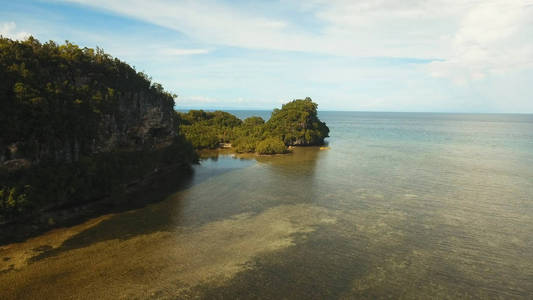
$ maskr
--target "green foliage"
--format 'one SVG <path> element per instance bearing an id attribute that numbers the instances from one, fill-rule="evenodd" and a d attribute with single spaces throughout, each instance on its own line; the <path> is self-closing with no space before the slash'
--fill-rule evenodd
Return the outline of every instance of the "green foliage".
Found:
<path id="1" fill-rule="evenodd" d="M 295 100 L 283 105 L 281 109 L 275 109 L 266 125 L 266 129 L 270 135 L 280 137 L 286 145 L 319 145 L 324 143 L 324 138 L 328 137 L 329 129 L 326 124 L 318 119 L 317 112 L 317 104 L 313 102 L 308 96 L 305 100 Z"/>
<path id="2" fill-rule="evenodd" d="M 134 93 L 143 93 L 149 97 L 161 99 L 164 104 L 173 107 L 174 103 L 174 96 L 164 91 L 161 85 L 151 82 L 147 75 L 137 71 L 127 64 L 105 53 L 100 49 L 81 48 L 67 41 L 64 45 L 59 45 L 52 41 L 43 44 L 31 37 L 24 41 L 14 41 L 0 36 L 0 99 L 2 106 L 0 113 L 0 147 L 2 152 L 5 146 L 17 142 L 20 146 L 23 156 L 39 160 L 54 159 L 53 153 L 60 151 L 66 140 L 72 145 L 76 144 L 81 155 L 90 153 L 99 123 L 104 115 L 118 114 L 118 100 Z"/>
<path id="3" fill-rule="evenodd" d="M 94 155 L 94 143 L 99 125 L 103 119 L 113 114 L 118 121 L 123 117 L 118 112 L 121 105 L 128 105 L 123 99 L 129 100 L 133 94 L 141 94 L 148 99 L 156 99 L 161 106 L 173 109 L 175 96 L 166 92 L 160 84 L 152 83 L 148 75 L 137 71 L 126 63 L 110 56 L 100 49 L 81 48 L 67 41 L 63 46 L 51 41 L 43 44 L 31 37 L 24 41 L 14 41 L 0 36 L 0 99 L 2 107 L 0 111 L 0 156 L 11 159 L 9 152 L 3 153 L 8 145 L 16 145 L 18 155 L 32 161 L 33 166 L 12 171 L 0 167 L 0 222 L 48 209 L 84 203 L 108 196 L 128 182 L 138 179 L 157 168 L 169 165 L 188 164 L 196 159 L 196 153 L 189 142 L 177 135 L 171 145 L 157 150 L 147 149 L 136 151 L 117 151 Z M 56 158 L 54 154 L 62 150 L 65 144 L 78 147 L 79 158 L 67 163 Z M 214 119 L 222 124 L 237 122 L 220 112 Z"/>
<path id="4" fill-rule="evenodd" d="M 286 153 L 287 151 L 287 147 L 283 141 L 281 139 L 273 137 L 270 137 L 258 143 L 256 147 L 256 152 L 260 154 L 273 154 Z"/>
<path id="5" fill-rule="evenodd" d="M 180 129 L 188 140 L 192 143 L 195 148 L 200 149 L 206 148 L 211 149 L 217 148 L 220 143 L 229 142 L 235 138 L 235 128 L 241 126 L 242 122 L 239 118 L 229 113 L 221 111 L 210 112 L 206 112 L 202 110 L 192 110 L 187 113 L 177 113 L 181 124 Z"/>
<path id="6" fill-rule="evenodd" d="M 30 208 L 31 203 L 28 199 L 28 194 L 32 188 L 28 185 L 27 185 L 18 190 L 16 187 L 4 187 L 0 189 L 0 219 L 5 218 L 14 217 L 26 212 L 26 210 Z"/>
<path id="7" fill-rule="evenodd" d="M 261 140 L 248 136 L 241 136 L 231 143 L 237 153 L 252 153 L 256 151 L 256 147 L 258 143 Z"/>
<path id="8" fill-rule="evenodd" d="M 169 146 L 158 150 L 122 151 L 103 153 L 91 156 L 82 157 L 79 161 L 67 164 L 59 164 L 51 162 L 46 162 L 27 169 L 23 169 L 13 172 L 0 171 L 0 221 L 12 218 L 39 210 L 82 204 L 122 191 L 124 184 L 141 178 L 155 169 L 171 165 L 185 165 L 192 161 L 196 160 L 196 155 L 190 144 L 181 137 L 176 137 L 173 143 Z"/>
<path id="9" fill-rule="evenodd" d="M 243 127 L 248 128 L 253 128 L 264 125 L 265 124 L 265 120 L 264 122 L 263 118 L 256 116 L 246 118 L 243 122 Z"/>
<path id="10" fill-rule="evenodd" d="M 194 148 L 198 149 L 202 149 L 206 148 L 209 149 L 213 149 L 218 147 L 221 141 L 218 136 L 218 131 L 211 127 L 197 123 L 190 125 L 182 125 L 181 129 L 187 139 L 192 144 Z"/>
<path id="11" fill-rule="evenodd" d="M 213 112 L 206 112 L 202 110 L 192 110 L 187 113 L 178 113 L 181 126 L 181 130 L 196 149 L 211 148 L 217 148 L 220 143 L 231 143 L 237 153 L 256 152 L 264 154 L 285 153 L 288 145 L 319 145 L 324 143 L 324 139 L 328 136 L 329 128 L 317 118 L 317 105 L 309 97 L 304 100 L 295 100 L 284 105 L 279 109 L 275 109 L 270 119 L 267 123 L 260 117 L 254 116 L 241 121 L 236 117 L 226 112 L 217 111 Z M 279 140 L 285 145 L 280 148 Z"/>

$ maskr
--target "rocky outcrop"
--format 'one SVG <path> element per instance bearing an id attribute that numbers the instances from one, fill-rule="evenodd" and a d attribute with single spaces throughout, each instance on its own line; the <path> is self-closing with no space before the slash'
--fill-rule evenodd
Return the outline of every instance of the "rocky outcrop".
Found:
<path id="1" fill-rule="evenodd" d="M 127 150 L 132 151 L 158 148 L 170 145 L 177 132 L 177 127 L 173 103 L 162 97 L 143 91 L 127 92 L 119 96 L 115 107 L 111 113 L 102 114 L 97 125 L 96 135 L 89 141 L 84 140 L 85 137 L 73 136 L 63 136 L 46 139 L 24 139 L 8 145 L 0 145 L 3 150 L 0 156 L 0 163 L 10 169 L 17 167 L 27 167 L 31 164 L 39 163 L 42 159 L 51 159 L 58 162 L 67 162 L 78 161 L 82 155 L 87 155 L 118 150 Z M 21 151 L 21 149 L 31 149 L 31 151 Z"/>
<path id="2" fill-rule="evenodd" d="M 173 96 L 164 90 L 162 86 L 151 81 L 150 77 L 127 64 L 105 53 L 100 49 L 81 48 L 68 42 L 62 45 L 51 42 L 44 44 L 33 38 L 23 41 L 16 41 L 0 37 L 0 99 L 2 106 L 0 113 L 0 167 L 5 163 L 12 165 L 26 165 L 9 163 L 13 160 L 24 159 L 34 165 L 46 160 L 50 162 L 67 162 L 79 161 L 82 157 L 104 152 L 120 150 L 149 150 L 169 145 L 176 136 L 177 128 Z"/>
<path id="3" fill-rule="evenodd" d="M 99 126 L 97 138 L 94 141 L 92 152 L 106 152 L 115 149 L 120 149 L 137 150 L 168 145 L 176 134 L 177 128 L 173 103 L 170 103 L 165 99 L 143 92 L 137 92 L 135 93 L 126 93 L 119 97 L 117 110 L 112 114 L 108 114 L 103 116 Z"/>
<path id="4" fill-rule="evenodd" d="M 133 186 L 138 186 L 149 177 L 158 176 L 161 170 L 186 169 L 197 159 L 191 144 L 178 134 L 177 116 L 174 110 L 174 95 L 166 92 L 160 84 L 153 83 L 147 75 L 98 49 L 81 48 L 73 44 L 58 45 L 53 42 L 42 44 L 32 37 L 25 41 L 15 41 L 0 37 L 0 99 L 2 106 L 0 115 L 0 222 L 23 224 L 30 220 L 37 220 L 42 213 L 77 207 L 107 199 L 113 202 Z"/>

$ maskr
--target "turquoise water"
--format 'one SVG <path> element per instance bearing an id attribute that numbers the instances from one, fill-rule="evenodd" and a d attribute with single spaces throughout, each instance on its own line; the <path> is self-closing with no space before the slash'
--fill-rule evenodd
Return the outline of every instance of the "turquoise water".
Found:
<path id="1" fill-rule="evenodd" d="M 329 149 L 297 148 L 292 154 L 275 156 L 237 156 L 222 152 L 207 153 L 190 178 L 164 195 L 163 200 L 140 209 L 102 217 L 72 228 L 58 230 L 30 241 L 0 250 L 0 261 L 14 265 L 11 271 L 0 272 L 0 283 L 9 283 L 1 295 L 27 297 L 38 295 L 104 298 L 260 298 L 264 299 L 441 298 L 530 298 L 533 293 L 533 115 L 329 112 L 320 112 L 320 117 L 330 128 Z M 268 112 L 233 111 L 241 118 L 258 114 L 268 120 Z"/>

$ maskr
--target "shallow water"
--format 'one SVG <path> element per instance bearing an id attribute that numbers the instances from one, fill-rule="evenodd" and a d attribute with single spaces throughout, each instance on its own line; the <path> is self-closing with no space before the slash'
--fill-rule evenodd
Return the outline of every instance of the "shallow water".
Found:
<path id="1" fill-rule="evenodd" d="M 330 127 L 329 149 L 298 148 L 290 155 L 235 157 L 229 154 L 208 154 L 185 185 L 178 187 L 162 201 L 123 213 L 102 216 L 73 227 L 57 229 L 22 243 L 0 246 L 0 298 L 237 298 L 295 298 L 300 299 L 353 298 L 529 298 L 533 293 L 533 115 L 493 115 L 323 112 L 319 115 Z M 250 112 L 234 112 L 243 118 Z"/>

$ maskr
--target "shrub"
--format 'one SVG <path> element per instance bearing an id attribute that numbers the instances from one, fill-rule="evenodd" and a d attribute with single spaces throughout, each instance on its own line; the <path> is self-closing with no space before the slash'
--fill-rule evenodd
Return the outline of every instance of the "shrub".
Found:
<path id="1" fill-rule="evenodd" d="M 256 147 L 258 142 L 257 140 L 250 137 L 242 137 L 235 140 L 232 145 L 237 153 L 248 153 L 255 152 Z"/>
<path id="2" fill-rule="evenodd" d="M 256 148 L 256 152 L 260 154 L 276 154 L 285 153 L 287 152 L 287 148 L 283 141 L 280 139 L 271 137 L 259 142 Z"/>
<path id="3" fill-rule="evenodd" d="M 252 116 L 242 121 L 232 114 L 220 111 L 208 112 L 201 110 L 192 110 L 186 113 L 177 113 L 181 131 L 196 149 L 209 148 L 217 148 L 220 143 L 231 143 L 236 151 L 240 153 L 257 151 L 256 147 L 259 141 L 274 137 L 280 140 L 286 145 L 322 145 L 329 133 L 329 129 L 324 122 L 320 121 L 317 114 L 317 105 L 309 98 L 302 100 L 295 100 L 283 105 L 281 109 L 275 109 L 267 122 L 260 117 Z M 279 147 L 275 149 L 269 147 L 262 149 L 268 152 L 281 153 L 286 152 L 286 148 Z"/>
<path id="4" fill-rule="evenodd" d="M 181 164 L 185 165 L 197 159 L 196 155 L 191 146 L 183 137 L 178 136 L 170 146 L 153 150 L 108 152 L 82 157 L 77 162 L 67 163 L 44 162 L 26 169 L 22 169 L 10 172 L 0 169 L 0 221 L 13 219 L 44 210 L 68 206 L 74 206 L 86 203 L 117 193 L 122 193 L 123 185 L 141 178 L 155 169 L 168 166 L 172 164 Z"/>
<path id="5" fill-rule="evenodd" d="M 5 187 L 0 189 L 0 219 L 7 219 L 11 217 L 17 216 L 25 212 L 29 208 L 30 204 L 27 198 L 31 186 L 27 185 L 22 188 L 18 189 L 15 187 Z"/>
<path id="6" fill-rule="evenodd" d="M 217 148 L 220 142 L 222 142 L 218 137 L 216 129 L 203 125 L 199 123 L 195 123 L 192 125 L 183 125 L 179 128 L 184 134 L 187 140 L 192 144 L 194 148 L 198 149 L 202 149 L 206 148 L 211 149 Z"/>

